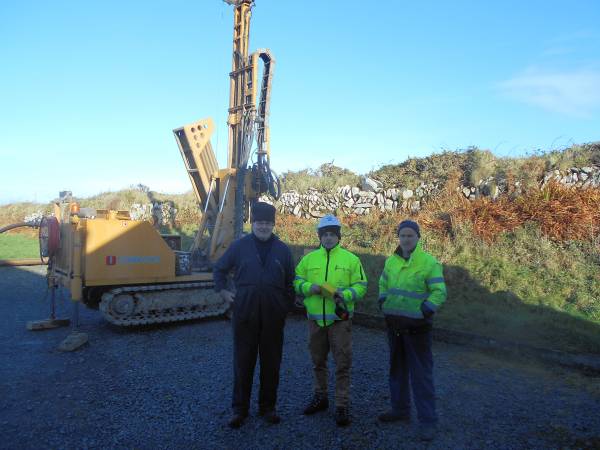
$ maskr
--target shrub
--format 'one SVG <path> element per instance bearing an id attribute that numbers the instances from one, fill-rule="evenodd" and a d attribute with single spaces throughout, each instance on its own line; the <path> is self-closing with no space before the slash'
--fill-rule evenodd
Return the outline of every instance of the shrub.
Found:
<path id="1" fill-rule="evenodd" d="M 338 187 L 347 185 L 356 186 L 360 180 L 360 176 L 346 169 L 333 165 L 333 163 L 324 163 L 317 170 L 305 169 L 296 172 L 290 171 L 283 173 L 281 177 L 283 192 L 293 190 L 304 193 L 311 189 L 315 189 L 321 192 L 332 192 Z"/>

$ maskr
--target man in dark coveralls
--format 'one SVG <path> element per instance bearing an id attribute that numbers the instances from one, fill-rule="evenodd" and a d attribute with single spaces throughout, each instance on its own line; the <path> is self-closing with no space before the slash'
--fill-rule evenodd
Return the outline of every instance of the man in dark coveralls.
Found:
<path id="1" fill-rule="evenodd" d="M 291 251 L 273 232 L 275 221 L 275 207 L 263 202 L 258 202 L 253 206 L 251 217 L 252 233 L 234 242 L 214 266 L 215 291 L 225 300 L 233 304 L 233 354 L 234 380 L 232 406 L 234 415 L 228 423 L 231 428 L 241 427 L 248 415 L 255 364 L 259 354 L 260 366 L 259 414 L 267 423 L 278 424 L 280 419 L 276 412 L 276 402 L 283 343 L 283 332 L 286 316 L 293 304 L 294 298 L 293 280 L 295 275 Z M 232 269 L 234 275 L 235 293 L 226 289 L 226 277 Z"/>

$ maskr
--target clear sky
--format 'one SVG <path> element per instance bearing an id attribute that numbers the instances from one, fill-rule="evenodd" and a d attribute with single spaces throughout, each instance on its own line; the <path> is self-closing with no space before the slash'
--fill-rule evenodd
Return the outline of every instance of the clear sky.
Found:
<path id="1" fill-rule="evenodd" d="M 383 164 L 403 162 L 406 158 L 474 146 L 490 149 L 499 156 L 519 156 L 538 149 L 548 150 L 600 139 L 600 0 L 461 1 L 257 0 L 252 16 L 251 49 L 270 48 L 276 59 L 271 108 L 271 160 L 275 171 L 297 170 L 330 162 L 363 174 Z M 0 202 L 52 200 L 63 189 L 83 197 L 140 183 L 160 192 L 183 192 L 191 188 L 171 129 L 210 116 L 219 124 L 212 142 L 221 165 L 226 163 L 227 141 L 228 74 L 231 62 L 232 8 L 219 0 L 122 1 L 55 1 L 5 0 L 0 3 Z"/>

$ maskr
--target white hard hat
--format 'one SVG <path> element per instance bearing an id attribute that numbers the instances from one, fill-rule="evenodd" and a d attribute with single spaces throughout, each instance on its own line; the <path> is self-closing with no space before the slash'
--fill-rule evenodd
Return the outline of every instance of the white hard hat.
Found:
<path id="1" fill-rule="evenodd" d="M 317 230 L 323 228 L 332 226 L 336 226 L 341 228 L 341 224 L 337 218 L 333 215 L 332 214 L 328 214 L 321 218 L 317 226 Z"/>

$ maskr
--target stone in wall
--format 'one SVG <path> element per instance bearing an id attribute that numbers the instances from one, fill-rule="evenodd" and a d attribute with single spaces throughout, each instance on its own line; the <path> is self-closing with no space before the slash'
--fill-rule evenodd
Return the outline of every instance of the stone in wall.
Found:
<path id="1" fill-rule="evenodd" d="M 378 181 L 370 178 L 368 177 L 363 177 L 361 180 L 361 187 L 363 191 L 375 192 L 379 192 L 382 188 L 382 184 Z"/>

